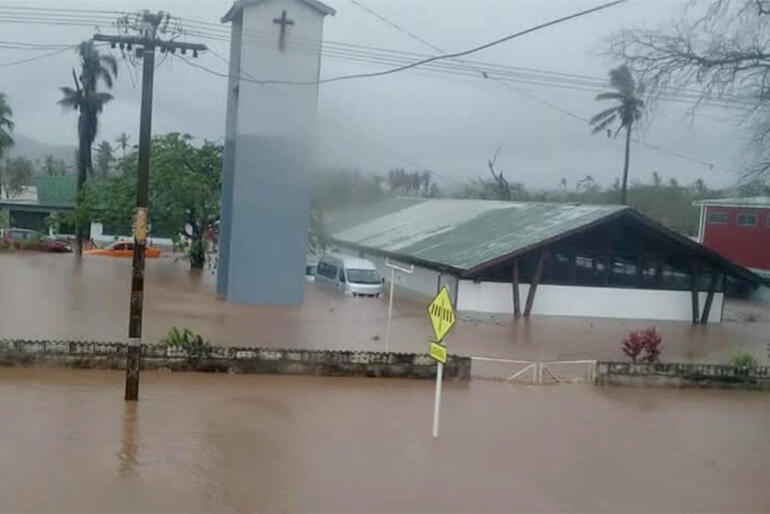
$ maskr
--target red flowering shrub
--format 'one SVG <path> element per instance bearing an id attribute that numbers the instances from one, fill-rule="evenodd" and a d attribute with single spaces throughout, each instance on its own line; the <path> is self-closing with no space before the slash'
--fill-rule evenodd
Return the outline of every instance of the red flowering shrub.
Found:
<path id="1" fill-rule="evenodd" d="M 632 362 L 657 362 L 661 353 L 662 337 L 656 330 L 654 326 L 644 330 L 635 330 L 630 332 L 627 338 L 623 340 L 622 350 L 625 355 L 631 358 Z"/>

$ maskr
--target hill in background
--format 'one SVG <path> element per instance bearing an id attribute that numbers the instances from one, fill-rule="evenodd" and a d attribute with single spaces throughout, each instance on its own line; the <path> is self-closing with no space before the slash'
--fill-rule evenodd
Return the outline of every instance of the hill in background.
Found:
<path id="1" fill-rule="evenodd" d="M 13 133 L 12 136 L 15 142 L 14 146 L 9 150 L 8 155 L 14 157 L 25 157 L 33 161 L 42 161 L 46 155 L 53 155 L 55 158 L 64 160 L 65 164 L 72 165 L 74 160 L 76 146 L 52 145 L 18 133 Z"/>

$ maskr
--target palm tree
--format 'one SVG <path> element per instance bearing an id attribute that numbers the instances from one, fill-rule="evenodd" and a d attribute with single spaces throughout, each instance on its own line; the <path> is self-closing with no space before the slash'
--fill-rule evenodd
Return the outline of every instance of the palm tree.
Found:
<path id="1" fill-rule="evenodd" d="M 626 204 L 628 169 L 629 171 L 630 146 L 632 127 L 641 117 L 644 104 L 642 98 L 644 90 L 643 84 L 636 84 L 629 68 L 625 64 L 609 72 L 610 84 L 614 90 L 598 94 L 595 100 L 613 100 L 618 101 L 616 105 L 597 114 L 590 119 L 594 134 L 605 131 L 610 135 L 610 126 L 618 120 L 620 124 L 612 137 L 617 137 L 618 133 L 625 128 L 626 134 L 624 166 L 621 193 L 621 204 Z"/>
<path id="2" fill-rule="evenodd" d="M 10 134 L 14 127 L 14 123 L 11 118 L 12 114 L 12 110 L 8 104 L 6 95 L 4 93 L 0 93 L 0 165 L 2 165 L 3 156 L 6 150 L 13 146 L 14 142 Z M 2 177 L 0 174 L 0 199 L 2 196 Z"/>
<path id="3" fill-rule="evenodd" d="M 126 153 L 126 148 L 128 147 L 128 143 L 129 137 L 127 133 L 123 132 L 121 132 L 119 136 L 115 139 L 115 141 L 121 149 L 122 151 L 122 156 L 125 157 Z"/>
<path id="4" fill-rule="evenodd" d="M 59 87 L 64 97 L 57 103 L 64 107 L 70 108 L 79 112 L 78 125 L 78 135 L 79 139 L 78 154 L 77 188 L 79 201 L 87 175 L 93 176 L 92 154 L 91 149 L 97 133 L 98 125 L 98 116 L 102 111 L 105 104 L 113 98 L 112 94 L 97 91 L 100 79 L 109 90 L 113 85 L 113 78 L 117 76 L 117 61 L 111 55 L 101 55 L 94 45 L 92 39 L 81 43 L 77 48 L 81 66 L 81 72 L 79 77 L 73 68 L 72 73 L 75 88 Z M 80 255 L 82 248 L 82 227 L 77 226 L 77 250 Z"/>

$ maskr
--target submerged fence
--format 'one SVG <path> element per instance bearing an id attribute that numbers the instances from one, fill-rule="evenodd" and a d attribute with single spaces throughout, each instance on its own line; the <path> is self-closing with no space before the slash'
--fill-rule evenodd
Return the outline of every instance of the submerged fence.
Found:
<path id="1" fill-rule="evenodd" d="M 210 347 L 189 351 L 165 345 L 142 345 L 142 369 L 167 369 L 175 371 L 195 371 L 334 376 L 383 377 L 431 379 L 436 377 L 436 363 L 427 354 L 324 350 L 280 349 L 245 347 Z M 0 340 L 0 366 L 38 366 L 107 369 L 125 369 L 126 344 L 114 343 L 79 341 L 50 341 Z M 471 376 L 471 359 L 450 354 L 444 368 L 444 378 L 466 380 Z"/>

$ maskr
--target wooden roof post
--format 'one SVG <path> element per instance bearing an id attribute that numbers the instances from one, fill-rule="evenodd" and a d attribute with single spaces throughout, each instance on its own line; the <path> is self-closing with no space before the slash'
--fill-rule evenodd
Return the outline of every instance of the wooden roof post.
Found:
<path id="1" fill-rule="evenodd" d="M 699 294 L 697 282 L 698 282 L 698 272 L 695 264 L 693 263 L 691 266 L 690 282 L 690 286 L 692 301 L 692 324 L 698 324 L 700 315 L 699 304 Z"/>
<path id="2" fill-rule="evenodd" d="M 700 322 L 702 325 L 708 323 L 709 315 L 712 304 L 715 291 L 719 277 L 719 273 L 716 271 L 712 271 L 711 275 L 711 279 L 706 300 Z"/>
<path id="3" fill-rule="evenodd" d="M 529 317 L 531 312 L 537 287 L 539 283 L 543 267 L 547 252 L 541 250 L 539 256 L 535 273 L 530 285 L 526 301 L 524 316 Z"/>
<path id="4" fill-rule="evenodd" d="M 520 296 L 519 283 L 519 260 L 517 256 L 513 260 L 512 278 L 513 300 L 514 313 L 514 317 L 517 318 L 521 316 Z"/>

